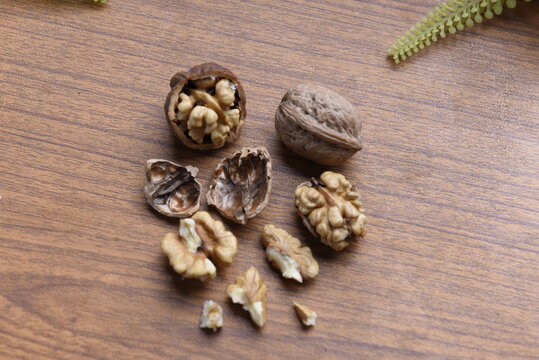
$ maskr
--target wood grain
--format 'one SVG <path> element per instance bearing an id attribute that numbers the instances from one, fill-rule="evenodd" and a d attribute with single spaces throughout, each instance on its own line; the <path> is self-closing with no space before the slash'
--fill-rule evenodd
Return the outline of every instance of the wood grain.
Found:
<path id="1" fill-rule="evenodd" d="M 388 45 L 438 1 L 370 0 L 209 1 L 193 0 L 113 0 L 101 7 L 82 0 L 2 0 L 0 8 L 0 358 L 5 359 L 256 359 L 260 358 L 329 359 L 539 359 L 539 64 L 539 2 L 523 3 L 499 17 L 441 41 L 398 67 L 384 59 Z M 198 166 L 204 190 L 219 159 L 243 147 L 265 145 L 273 156 L 274 186 L 271 203 L 262 214 L 244 226 L 230 226 L 241 242 L 235 263 L 207 284 L 181 280 L 170 271 L 158 245 L 162 235 L 177 228 L 177 222 L 156 215 L 146 204 L 142 191 L 144 161 L 155 156 Z M 327 86 L 353 101 L 364 118 L 364 149 L 336 171 L 344 173 L 359 189 L 368 217 L 368 236 L 345 252 L 337 253 L 311 241 L 294 212 L 292 194 L 297 184 L 326 170 L 290 153 L 278 140 L 272 121 L 275 109 L 285 91 L 304 81 Z M 247 96 L 248 118 L 239 143 L 210 153 L 187 150 L 170 134 L 162 109 L 171 75 L 203 61 L 215 61 L 233 70 L 243 83 Z M 272 222 L 311 244 L 321 267 L 318 279 L 299 286 L 283 280 L 267 265 L 260 242 L 261 228 Z M 251 264 L 257 266 L 268 286 L 268 324 L 261 332 L 253 328 L 244 311 L 228 302 L 224 289 Z M 210 298 L 224 305 L 225 328 L 214 335 L 197 328 L 202 302 Z M 291 300 L 302 302 L 320 314 L 317 327 L 306 332 L 294 316 Z"/>

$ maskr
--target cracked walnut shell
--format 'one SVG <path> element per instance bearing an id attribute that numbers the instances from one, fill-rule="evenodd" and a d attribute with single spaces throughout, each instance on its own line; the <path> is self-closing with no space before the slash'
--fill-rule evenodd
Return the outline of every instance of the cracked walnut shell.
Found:
<path id="1" fill-rule="evenodd" d="M 275 126 L 279 136 L 286 146 L 299 155 L 315 162 L 326 165 L 337 165 L 341 164 L 356 152 L 362 149 L 360 135 L 362 124 L 358 113 L 354 106 L 345 98 L 333 91 L 318 85 L 303 84 L 287 92 L 282 99 L 275 114 Z"/>
<path id="2" fill-rule="evenodd" d="M 318 275 L 319 269 L 318 263 L 313 256 L 310 248 L 306 246 L 301 246 L 301 242 L 296 238 L 292 236 L 284 230 L 271 225 L 265 225 L 263 232 L 263 243 L 266 248 L 266 254 L 268 259 L 275 267 L 281 271 L 284 278 L 294 279 L 302 284 L 303 279 L 309 280 L 314 278 Z"/>
<path id="3" fill-rule="evenodd" d="M 218 165 L 212 177 L 207 195 L 208 205 L 215 207 L 224 217 L 237 223 L 244 224 L 251 218 L 259 214 L 268 203 L 272 185 L 271 173 L 272 169 L 270 156 L 265 147 L 244 148 L 239 152 L 235 153 L 232 157 L 223 159 Z"/>
<path id="4" fill-rule="evenodd" d="M 263 327 L 267 321 L 266 306 L 267 287 L 255 267 L 250 267 L 245 273 L 237 278 L 235 283 L 229 286 L 227 290 L 228 295 L 234 303 L 243 305 L 243 309 L 249 312 L 252 320 L 258 327 Z"/>
<path id="5" fill-rule="evenodd" d="M 146 162 L 145 173 L 146 171 L 144 190 L 145 195 L 148 202 L 156 211 L 166 216 L 182 218 L 190 216 L 199 209 L 200 201 L 200 185 L 195 178 L 198 172 L 198 168 L 190 166 L 184 167 L 176 163 L 161 159 L 151 159 Z"/>
<path id="6" fill-rule="evenodd" d="M 239 138 L 246 114 L 246 97 L 240 82 L 236 76 L 229 70 L 215 63 L 205 63 L 193 67 L 186 72 L 180 72 L 174 75 L 170 82 L 171 89 L 165 103 L 165 111 L 168 123 L 175 134 L 187 147 L 200 150 L 216 149 L 224 146 L 225 142 L 234 142 Z"/>
<path id="7" fill-rule="evenodd" d="M 234 256 L 237 251 L 237 239 L 231 232 L 226 230 L 222 222 L 213 219 L 207 212 L 199 211 L 190 218 L 180 220 L 179 233 L 169 233 L 162 239 L 161 244 L 162 251 L 168 256 L 170 264 L 176 272 L 186 278 L 197 278 L 203 281 L 215 278 L 216 274 L 216 267 L 214 263 L 220 266 L 227 266 L 231 264 Z"/>
<path id="8" fill-rule="evenodd" d="M 212 300 L 206 300 L 203 305 L 203 311 L 202 311 L 199 323 L 199 327 L 203 329 L 212 329 L 214 332 L 223 327 L 223 310 L 221 306 Z"/>
<path id="9" fill-rule="evenodd" d="M 352 186 L 342 174 L 326 171 L 321 175 L 320 180 L 313 179 L 298 186 L 295 192 L 295 205 L 305 225 L 311 233 L 325 244 L 337 251 L 342 250 L 348 246 L 350 241 L 358 236 L 364 236 L 366 218 L 359 199 L 359 194 L 353 190 Z"/>

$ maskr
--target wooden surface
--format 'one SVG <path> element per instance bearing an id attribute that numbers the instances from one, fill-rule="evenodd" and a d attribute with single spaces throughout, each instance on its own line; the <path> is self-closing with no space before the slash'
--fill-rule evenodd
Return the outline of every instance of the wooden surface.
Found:
<path id="1" fill-rule="evenodd" d="M 1 0 L 0 9 L 0 358 L 5 359 L 240 359 L 333 359 L 526 359 L 539 358 L 539 130 L 539 2 L 525 3 L 493 20 L 442 41 L 399 67 L 385 60 L 385 49 L 437 1 L 431 0 L 404 1 L 300 0 L 281 1 L 113 0 L 101 7 L 82 0 Z M 261 228 L 269 222 L 280 226 L 307 242 L 310 238 L 295 214 L 292 195 L 297 184 L 326 170 L 292 154 L 279 142 L 272 123 L 275 109 L 285 91 L 302 82 L 321 84 L 342 94 L 356 104 L 363 118 L 364 149 L 338 170 L 358 186 L 368 217 L 368 236 L 345 252 L 337 253 L 310 241 L 322 269 L 316 281 L 301 285 L 282 280 L 266 263 L 260 241 Z M 274 186 L 270 206 L 245 226 L 230 226 L 241 243 L 235 263 L 207 285 L 181 279 L 172 273 L 158 246 L 162 235 L 177 229 L 177 221 L 157 216 L 146 204 L 142 191 L 144 162 L 156 156 L 198 166 L 204 190 L 219 159 L 245 146 L 265 145 L 273 156 Z M 214 152 L 187 151 L 169 132 L 162 109 L 171 75 L 203 61 L 215 61 L 232 69 L 243 82 L 249 107 L 246 125 L 238 143 Z M 225 288 L 252 263 L 259 269 L 269 288 L 267 327 L 257 332 L 242 309 L 227 302 Z M 215 335 L 202 332 L 197 325 L 202 303 L 211 298 L 224 306 L 225 328 Z M 318 325 L 312 330 L 303 330 L 292 311 L 292 299 L 312 307 L 319 315 Z"/>

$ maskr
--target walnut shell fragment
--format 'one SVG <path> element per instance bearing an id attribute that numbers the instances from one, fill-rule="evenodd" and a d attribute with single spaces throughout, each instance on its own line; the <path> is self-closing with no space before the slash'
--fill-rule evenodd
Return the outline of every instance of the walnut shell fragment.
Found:
<path id="1" fill-rule="evenodd" d="M 267 321 L 266 306 L 267 287 L 255 267 L 250 267 L 245 273 L 237 278 L 235 284 L 230 285 L 227 290 L 228 295 L 234 303 L 243 305 L 243 309 L 249 312 L 252 320 L 258 327 L 263 327 Z"/>
<path id="2" fill-rule="evenodd" d="M 304 278 L 307 280 L 313 279 L 318 275 L 319 269 L 318 263 L 313 256 L 310 248 L 306 246 L 301 246 L 301 242 L 296 238 L 292 236 L 284 230 L 271 225 L 265 225 L 263 232 L 263 243 L 266 248 L 266 255 L 268 259 L 277 269 L 281 271 L 284 278 L 294 279 L 302 284 Z"/>
<path id="3" fill-rule="evenodd" d="M 316 312 L 313 311 L 307 307 L 298 303 L 294 302 L 293 302 L 296 313 L 299 319 L 302 323 L 303 325 L 308 326 L 315 326 L 316 322 L 317 316 Z"/>
<path id="4" fill-rule="evenodd" d="M 221 306 L 212 300 L 206 300 L 203 305 L 203 311 L 202 311 L 199 323 L 199 327 L 203 329 L 212 329 L 214 332 L 223 327 L 223 310 Z"/>
<path id="5" fill-rule="evenodd" d="M 144 190 L 145 195 L 148 202 L 156 211 L 166 216 L 182 218 L 190 216 L 199 209 L 201 192 L 199 183 L 196 179 L 198 168 L 190 166 L 182 166 L 178 164 L 167 160 L 159 159 L 151 159 L 146 162 L 145 171 L 146 172 Z"/>
<path id="6" fill-rule="evenodd" d="M 229 70 L 215 63 L 205 63 L 193 67 L 186 72 L 180 72 L 174 75 L 170 82 L 171 89 L 165 103 L 165 112 L 170 128 L 181 141 L 189 148 L 205 150 L 221 148 L 227 142 L 235 142 L 240 136 L 246 114 L 246 97 L 242 86 L 238 78 Z"/>
<path id="7" fill-rule="evenodd" d="M 359 114 L 353 105 L 345 98 L 333 91 L 318 85 L 303 84 L 287 92 L 282 99 L 275 114 L 275 126 L 280 138 L 286 146 L 299 155 L 315 162 L 325 165 L 338 165 L 342 163 L 362 148 L 360 135 L 362 124 Z"/>
<path id="8" fill-rule="evenodd" d="M 170 264 L 176 272 L 186 278 L 195 278 L 205 281 L 215 278 L 216 274 L 216 268 L 215 263 L 219 266 L 227 266 L 231 264 L 234 256 L 237 251 L 237 239 L 231 232 L 226 230 L 222 222 L 213 219 L 207 212 L 199 211 L 190 218 L 180 220 L 179 233 L 167 233 L 161 242 L 161 248 L 164 253 L 169 259 Z"/>
<path id="9" fill-rule="evenodd" d="M 272 185 L 272 169 L 270 156 L 265 147 L 244 148 L 239 152 L 235 153 L 232 157 L 223 159 L 218 165 L 212 177 L 207 195 L 208 205 L 215 207 L 224 217 L 237 223 L 243 224 L 260 213 L 268 203 Z"/>
<path id="10" fill-rule="evenodd" d="M 312 179 L 299 185 L 295 192 L 295 205 L 304 224 L 310 232 L 322 242 L 339 252 L 350 245 L 350 241 L 365 234 L 366 218 L 359 199 L 359 195 L 342 174 L 326 171 L 321 175 L 320 180 Z"/>

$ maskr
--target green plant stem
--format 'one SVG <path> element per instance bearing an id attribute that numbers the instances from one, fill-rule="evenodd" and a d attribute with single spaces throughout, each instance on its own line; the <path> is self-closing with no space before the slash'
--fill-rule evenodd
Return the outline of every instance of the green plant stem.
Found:
<path id="1" fill-rule="evenodd" d="M 484 18 L 491 19 L 495 15 L 501 15 L 504 6 L 511 8 L 516 7 L 517 0 L 446 0 L 438 5 L 396 41 L 388 50 L 388 54 L 397 64 L 402 61 L 435 42 L 440 38 L 445 38 L 447 33 L 454 34 L 459 30 L 463 30 L 465 26 L 471 27 L 476 23 L 481 23 Z M 523 0 L 530 3 L 533 0 Z"/>

